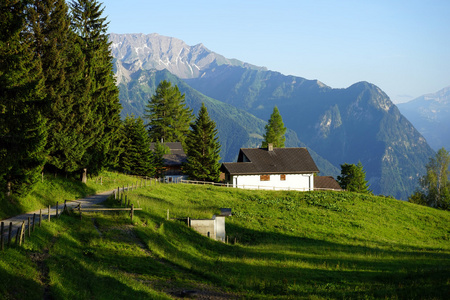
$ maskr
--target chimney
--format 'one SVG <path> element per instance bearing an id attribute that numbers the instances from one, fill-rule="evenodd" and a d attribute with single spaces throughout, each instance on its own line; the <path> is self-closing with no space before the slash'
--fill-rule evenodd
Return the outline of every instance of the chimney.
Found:
<path id="1" fill-rule="evenodd" d="M 268 143 L 268 151 L 273 151 L 273 144 L 272 143 Z"/>

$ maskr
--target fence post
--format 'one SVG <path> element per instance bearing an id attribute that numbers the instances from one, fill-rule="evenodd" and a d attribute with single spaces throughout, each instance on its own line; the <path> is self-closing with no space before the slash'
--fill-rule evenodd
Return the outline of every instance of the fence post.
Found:
<path id="1" fill-rule="evenodd" d="M 1 227 L 0 232 L 1 237 L 0 238 L 1 249 L 3 252 L 4 248 L 4 239 L 3 235 L 4 229 L 4 222 L 1 222 L 1 226 L 0 227 Z"/>
<path id="2" fill-rule="evenodd" d="M 32 230 L 34 233 L 35 229 L 35 223 L 36 215 L 34 212 L 33 217 L 33 225 Z"/>
<path id="3" fill-rule="evenodd" d="M 16 245 L 18 244 L 19 236 L 21 228 L 22 227 L 19 227 L 16 232 L 15 246 Z"/>
<path id="4" fill-rule="evenodd" d="M 57 202 L 56 202 L 56 217 L 58 217 L 59 208 L 58 210 L 59 203 Z"/>
<path id="5" fill-rule="evenodd" d="M 10 222 L 9 230 L 8 241 L 8 246 L 10 246 L 12 238 L 12 222 Z"/>
<path id="6" fill-rule="evenodd" d="M 48 222 L 52 221 L 51 220 L 50 214 L 50 210 L 51 206 L 49 204 L 48 209 Z"/>
<path id="7" fill-rule="evenodd" d="M 131 221 L 133 221 L 134 209 L 134 204 L 132 204 L 131 207 Z"/>
<path id="8" fill-rule="evenodd" d="M 67 200 L 65 200 L 64 203 L 63 213 L 66 212 L 67 214 L 67 203 L 66 205 Z"/>
<path id="9" fill-rule="evenodd" d="M 39 227 L 41 227 L 42 213 L 42 209 L 40 209 L 40 214 L 39 223 Z"/>
<path id="10" fill-rule="evenodd" d="M 78 208 L 80 216 L 80 221 L 82 218 L 81 205 L 81 203 L 80 203 Z"/>
<path id="11" fill-rule="evenodd" d="M 21 228 L 20 226 L 19 241 L 19 246 L 23 245 L 22 244 L 22 241 L 24 241 L 24 233 L 25 221 L 23 221 Z"/>

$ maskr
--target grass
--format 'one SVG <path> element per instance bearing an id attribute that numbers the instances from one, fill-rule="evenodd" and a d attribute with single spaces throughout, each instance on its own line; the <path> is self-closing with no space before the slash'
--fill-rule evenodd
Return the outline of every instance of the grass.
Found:
<path id="1" fill-rule="evenodd" d="M 44 224 L 22 247 L 9 248 L 3 253 L 0 262 L 0 294 L 6 299 L 29 299 L 44 298 L 50 295 L 55 299 L 170 299 L 181 296 L 182 290 L 197 290 L 199 297 L 211 297 L 257 299 L 380 299 L 446 299 L 450 292 L 450 213 L 387 198 L 340 192 L 289 192 L 255 191 L 175 184 L 161 184 L 128 192 L 128 198 L 143 211 L 137 211 L 132 224 L 126 213 L 114 214 L 85 214 L 82 221 L 73 216 L 64 216 L 54 222 Z M 210 218 L 223 207 L 231 207 L 234 214 L 226 219 L 226 228 L 230 241 L 238 240 L 236 244 L 216 242 L 198 234 L 182 222 L 166 219 L 168 208 L 171 218 Z M 118 205 L 113 199 L 108 205 Z"/>
<path id="2" fill-rule="evenodd" d="M 120 186 L 136 183 L 136 178 L 113 172 L 104 171 L 98 177 L 89 177 L 86 185 L 80 181 L 72 180 L 62 177 L 47 174 L 42 181 L 35 184 L 32 191 L 26 197 L 20 197 L 14 196 L 10 198 L 5 198 L 4 195 L 0 195 L 0 219 L 3 219 L 42 208 L 48 207 L 48 205 L 55 205 L 57 201 L 60 203 L 66 200 L 76 200 L 97 193 L 114 189 Z"/>

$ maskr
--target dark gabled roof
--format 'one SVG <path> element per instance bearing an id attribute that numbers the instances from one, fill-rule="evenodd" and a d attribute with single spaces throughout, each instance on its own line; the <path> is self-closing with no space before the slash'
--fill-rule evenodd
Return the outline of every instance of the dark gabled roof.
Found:
<path id="1" fill-rule="evenodd" d="M 164 165 L 169 166 L 175 166 L 180 165 L 187 161 L 187 156 L 184 151 L 181 142 L 168 142 L 163 144 L 168 147 L 170 151 L 170 153 L 163 156 L 164 161 Z M 153 151 L 155 147 L 155 143 L 151 143 L 149 148 Z"/>
<path id="2" fill-rule="evenodd" d="M 186 162 L 187 162 L 187 158 L 186 154 L 167 154 L 163 156 L 164 161 L 164 165 L 169 166 L 176 166 L 181 165 Z"/>
<path id="3" fill-rule="evenodd" d="M 181 142 L 168 142 L 162 144 L 169 148 L 170 152 L 170 154 L 181 154 L 185 155 Z M 150 143 L 150 150 L 152 150 L 153 151 L 155 147 L 155 143 L 151 142 L 153 143 Z"/>
<path id="4" fill-rule="evenodd" d="M 237 163 L 222 163 L 222 170 L 226 173 L 233 175 L 269 174 L 294 174 L 315 173 L 320 172 L 306 148 L 274 148 L 272 152 L 265 148 L 245 148 L 240 150 Z"/>
<path id="5" fill-rule="evenodd" d="M 314 189 L 327 189 L 342 190 L 342 189 L 336 180 L 331 176 L 315 176 L 314 179 Z"/>

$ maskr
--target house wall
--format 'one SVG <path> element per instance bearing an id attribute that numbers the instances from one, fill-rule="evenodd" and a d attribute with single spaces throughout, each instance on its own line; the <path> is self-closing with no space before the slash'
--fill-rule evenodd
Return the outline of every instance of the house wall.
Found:
<path id="1" fill-rule="evenodd" d="M 295 189 L 304 191 L 313 190 L 314 184 L 314 177 L 312 173 L 310 174 L 286 174 L 286 180 L 280 180 L 280 174 L 270 175 L 270 180 L 266 181 L 261 181 L 260 175 L 239 175 L 231 176 L 230 180 L 234 187 L 250 189 L 271 189 L 282 190 Z"/>

